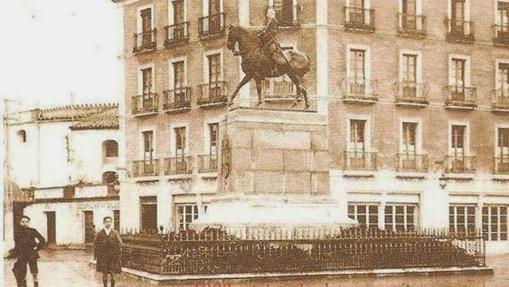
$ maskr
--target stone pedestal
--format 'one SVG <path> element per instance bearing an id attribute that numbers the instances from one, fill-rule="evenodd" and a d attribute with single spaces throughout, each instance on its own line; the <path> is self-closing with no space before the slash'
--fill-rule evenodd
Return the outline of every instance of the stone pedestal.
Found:
<path id="1" fill-rule="evenodd" d="M 220 126 L 221 142 L 217 199 L 210 203 L 205 214 L 200 217 L 195 225 L 201 227 L 214 225 L 229 226 L 266 224 L 273 226 L 278 225 L 285 227 L 296 225 L 341 225 L 354 223 L 347 217 L 346 210 L 329 195 L 329 158 L 327 138 L 327 118 L 314 112 L 254 109 L 238 109 L 228 112 Z"/>

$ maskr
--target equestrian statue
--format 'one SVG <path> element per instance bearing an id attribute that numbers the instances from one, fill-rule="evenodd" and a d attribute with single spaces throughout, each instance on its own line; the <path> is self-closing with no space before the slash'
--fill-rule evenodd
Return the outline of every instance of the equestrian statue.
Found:
<path id="1" fill-rule="evenodd" d="M 267 22 L 265 28 L 261 31 L 250 31 L 239 26 L 230 25 L 227 42 L 227 47 L 234 55 L 243 57 L 241 66 L 245 76 L 238 85 L 227 103 L 231 105 L 233 100 L 239 92 L 240 88 L 253 79 L 255 80 L 258 97 L 258 105 L 262 103 L 261 86 L 261 81 L 267 78 L 278 77 L 286 74 L 296 86 L 297 92 L 293 104 L 296 105 L 300 98 L 304 96 L 306 110 L 309 106 L 306 89 L 301 85 L 302 78 L 310 69 L 310 60 L 308 56 L 296 50 L 289 50 L 283 51 L 275 37 L 279 25 L 273 9 L 267 9 Z"/>

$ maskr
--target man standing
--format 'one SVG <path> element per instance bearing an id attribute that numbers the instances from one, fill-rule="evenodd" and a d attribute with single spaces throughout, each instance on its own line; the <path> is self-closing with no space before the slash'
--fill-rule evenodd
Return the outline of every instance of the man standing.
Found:
<path id="1" fill-rule="evenodd" d="M 15 242 L 14 253 L 17 259 L 12 270 L 16 278 L 17 286 L 20 287 L 27 287 L 26 279 L 27 269 L 26 265 L 28 264 L 33 278 L 34 287 L 38 287 L 38 271 L 37 260 L 39 257 L 38 250 L 42 249 L 46 243 L 46 242 L 42 235 L 35 229 L 29 227 L 30 218 L 27 216 L 22 216 L 20 222 L 20 229 L 15 233 L 14 238 Z"/>
<path id="2" fill-rule="evenodd" d="M 112 228 L 112 219 L 109 215 L 103 218 L 104 227 L 96 236 L 94 243 L 94 255 L 97 260 L 96 265 L 96 271 L 103 273 L 103 283 L 104 287 L 107 287 L 108 273 L 110 276 L 111 287 L 115 287 L 115 282 L 114 273 L 121 273 L 121 267 L 120 258 L 122 241 L 118 232 Z"/>

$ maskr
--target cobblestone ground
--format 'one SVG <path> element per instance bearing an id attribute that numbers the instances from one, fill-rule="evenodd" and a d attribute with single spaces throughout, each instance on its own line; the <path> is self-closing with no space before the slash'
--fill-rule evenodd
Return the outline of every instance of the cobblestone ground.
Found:
<path id="1" fill-rule="evenodd" d="M 270 280 L 242 281 L 236 280 L 201 282 L 181 284 L 177 286 L 208 287 L 351 287 L 449 287 L 453 286 L 468 287 L 509 287 L 509 254 L 487 257 L 488 265 L 495 268 L 495 275 L 463 275 L 441 276 L 413 276 L 341 279 L 327 278 L 288 281 L 282 280 Z M 39 262 L 40 276 L 40 287 L 102 287 L 101 275 L 95 272 L 94 268 L 89 266 L 87 262 L 91 257 L 90 252 L 62 250 L 58 251 L 49 251 L 41 253 L 41 258 Z M 116 287 L 141 287 L 156 286 L 149 282 L 127 276 L 118 276 Z M 6 260 L 4 266 L 5 286 L 16 286 L 11 270 L 14 260 Z M 28 286 L 33 286 L 29 275 Z"/>

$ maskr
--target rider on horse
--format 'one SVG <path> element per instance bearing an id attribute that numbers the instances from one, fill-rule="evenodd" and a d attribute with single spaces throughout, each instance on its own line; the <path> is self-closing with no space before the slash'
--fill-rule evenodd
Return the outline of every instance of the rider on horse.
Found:
<path id="1" fill-rule="evenodd" d="M 262 45 L 262 49 L 266 56 L 273 60 L 273 66 L 272 64 L 271 74 L 277 73 L 277 66 L 289 64 L 279 44 L 275 38 L 279 25 L 276 15 L 275 11 L 270 7 L 267 11 L 267 22 L 265 27 L 259 34 Z"/>

